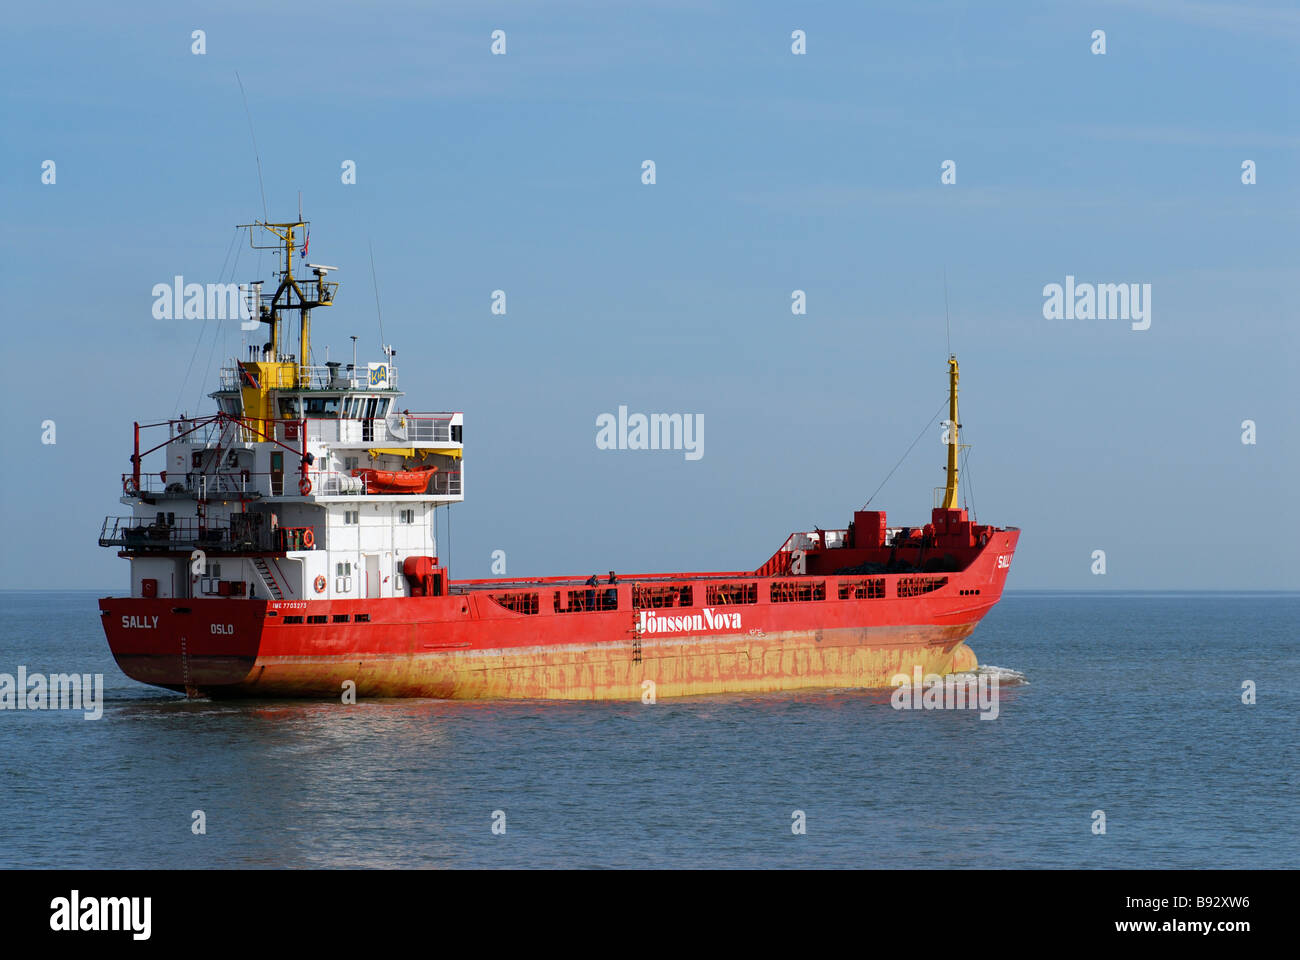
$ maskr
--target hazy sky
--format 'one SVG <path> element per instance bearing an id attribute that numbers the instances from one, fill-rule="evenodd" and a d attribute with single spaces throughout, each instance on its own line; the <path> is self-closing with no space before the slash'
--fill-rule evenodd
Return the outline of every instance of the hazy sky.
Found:
<path id="1" fill-rule="evenodd" d="M 1297 8 L 1230 3 L 911 4 L 733 3 L 328 3 L 32 4 L 6 11 L 3 45 L 3 321 L 9 382 L 0 587 L 124 587 L 128 566 L 94 541 L 128 467 L 132 423 L 210 410 L 217 366 L 241 346 L 239 324 L 153 320 L 151 287 L 178 274 L 193 282 L 270 279 L 271 259 L 234 240 L 234 225 L 264 215 L 254 149 L 235 71 L 245 87 L 272 219 L 293 218 L 302 191 L 315 261 L 339 265 L 337 303 L 312 317 L 317 357 L 350 358 L 353 333 L 366 360 L 381 356 L 367 244 L 373 245 L 384 324 L 412 411 L 464 410 L 467 502 L 452 510 L 452 575 L 488 577 L 492 550 L 506 550 L 509 575 L 755 568 L 795 529 L 843 527 L 899 459 L 945 398 L 944 271 L 978 519 L 1023 528 L 1011 589 L 1298 589 L 1300 434 L 1294 393 L 1300 154 L 1296 84 L 1300 18 Z M 597 450 L 596 418 L 623 405 L 633 412 L 703 415 L 705 452 Z M 1119 319 L 1044 319 L 1044 286 L 1075 282 L 1151 284 L 1150 329 Z M 936 423 L 874 501 L 895 524 L 925 522 L 945 458 Z M 506 315 L 491 314 L 492 290 L 506 291 Z M 492 31 L 506 31 L 506 55 L 491 55 Z M 793 290 L 806 291 L 807 314 L 791 314 Z M 1106 551 L 1107 574 L 1091 573 L 1093 550 Z M 45 419 L 57 423 L 57 444 L 40 443 Z M 806 31 L 806 55 L 792 54 L 792 31 Z M 206 53 L 192 54 L 192 31 L 205 30 Z M 1093 54 L 1093 30 L 1105 30 L 1106 54 Z M 56 183 L 41 183 L 44 160 L 55 161 Z M 1256 422 L 1256 444 L 1241 442 L 1246 419 Z M 941 184 L 944 161 L 954 161 L 956 183 Z M 341 183 L 341 164 L 351 160 L 357 183 Z M 654 160 L 656 183 L 642 183 L 644 160 Z M 1243 184 L 1243 161 L 1254 161 L 1256 184 Z"/>

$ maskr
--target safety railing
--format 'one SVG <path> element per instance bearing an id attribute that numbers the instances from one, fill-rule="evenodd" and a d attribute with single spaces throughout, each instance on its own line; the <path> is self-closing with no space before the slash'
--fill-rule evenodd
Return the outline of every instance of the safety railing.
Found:
<path id="1" fill-rule="evenodd" d="M 197 518 L 172 518 L 152 519 L 137 517 L 118 517 L 108 516 L 103 523 L 98 541 L 101 546 L 122 546 L 127 548 L 172 550 L 184 548 L 232 546 L 234 542 L 232 530 L 228 522 L 201 520 Z"/>
<path id="2" fill-rule="evenodd" d="M 105 517 L 98 540 L 101 547 L 119 546 L 131 550 L 182 550 L 199 549 L 238 552 L 282 552 L 322 548 L 313 526 L 269 527 L 270 517 L 262 514 L 241 514 L 227 521 L 186 517 L 178 518 L 165 513 L 155 518 L 110 516 Z"/>
<path id="3" fill-rule="evenodd" d="M 396 413 L 385 417 L 363 418 L 307 418 L 308 439 L 328 443 L 384 444 L 389 443 L 400 445 L 423 443 L 436 443 L 459 444 L 459 440 L 453 438 L 451 414 L 408 414 Z"/>
<path id="4" fill-rule="evenodd" d="M 367 493 L 365 477 L 352 477 L 349 472 L 313 470 L 308 473 L 312 484 L 311 494 L 315 496 L 329 496 L 362 495 Z"/>
<path id="5" fill-rule="evenodd" d="M 314 496 L 340 496 L 381 494 L 385 491 L 370 488 L 365 476 L 352 476 L 350 471 L 331 471 L 313 470 L 307 474 L 312 484 L 310 494 Z M 459 470 L 445 471 L 440 470 L 431 476 L 428 487 L 417 495 L 432 495 L 457 496 L 461 494 L 461 476 Z"/>
<path id="6" fill-rule="evenodd" d="M 363 495 L 382 492 L 369 489 L 365 476 L 353 476 L 350 471 L 308 470 L 309 487 L 305 493 L 300 472 L 296 469 L 287 469 L 281 472 L 223 471 L 205 473 L 191 472 L 179 475 L 166 473 L 141 473 L 137 487 L 133 474 L 122 474 L 122 490 L 127 496 L 144 495 L 150 498 L 182 497 L 201 500 L 276 497 Z M 462 495 L 460 470 L 440 470 L 432 475 L 429 485 L 421 494 L 449 496 Z"/>
<path id="7" fill-rule="evenodd" d="M 461 476 L 460 471 L 440 471 L 433 476 L 428 492 L 435 495 L 458 496 L 462 494 Z"/>
<path id="8" fill-rule="evenodd" d="M 148 474 L 142 472 L 137 483 L 133 474 L 129 473 L 122 474 L 122 489 L 125 494 L 132 495 L 136 493 L 162 494 L 167 493 L 189 493 L 185 484 L 174 480 L 168 481 L 166 472 Z"/>
<path id="9" fill-rule="evenodd" d="M 260 370 L 258 382 L 260 386 L 274 389 L 333 390 L 391 390 L 397 387 L 397 367 L 391 363 L 386 364 L 386 377 L 372 375 L 369 365 L 339 364 L 301 365 Z M 221 367 L 219 379 L 222 390 L 231 390 L 253 385 L 241 374 L 241 367 Z M 293 364 L 296 358 L 292 356 L 281 356 L 280 362 Z M 295 369 L 298 376 L 295 384 Z"/>
<path id="10" fill-rule="evenodd" d="M 390 437 L 413 443 L 440 442 L 452 442 L 452 414 L 413 414 L 400 412 L 388 415 L 385 422 L 385 429 Z"/>
<path id="11" fill-rule="evenodd" d="M 137 484 L 133 474 L 122 474 L 122 487 L 125 494 L 132 495 L 139 493 L 157 496 L 171 495 L 207 499 L 224 496 L 252 498 L 297 491 L 298 475 L 292 472 L 256 472 L 244 470 L 205 472 L 192 471 L 182 474 L 164 472 L 154 473 L 142 473 Z"/>

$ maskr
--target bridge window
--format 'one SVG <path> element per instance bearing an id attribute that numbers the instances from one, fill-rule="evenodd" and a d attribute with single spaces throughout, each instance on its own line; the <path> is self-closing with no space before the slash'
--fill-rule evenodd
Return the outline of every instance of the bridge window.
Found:
<path id="1" fill-rule="evenodd" d="M 333 418 L 338 416 L 341 402 L 341 398 L 337 396 L 313 396 L 304 398 L 305 416 L 312 418 Z"/>

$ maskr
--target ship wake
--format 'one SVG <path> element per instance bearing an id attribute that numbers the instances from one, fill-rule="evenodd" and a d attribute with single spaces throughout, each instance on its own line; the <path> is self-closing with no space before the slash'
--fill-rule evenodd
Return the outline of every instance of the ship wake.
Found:
<path id="1" fill-rule="evenodd" d="M 1026 686 L 1030 683 L 1026 675 L 1019 671 L 1009 668 L 988 664 L 981 664 L 976 670 L 958 672 L 948 675 L 954 677 L 971 677 L 977 680 L 982 677 L 987 677 L 990 681 L 995 679 L 1000 686 Z"/>

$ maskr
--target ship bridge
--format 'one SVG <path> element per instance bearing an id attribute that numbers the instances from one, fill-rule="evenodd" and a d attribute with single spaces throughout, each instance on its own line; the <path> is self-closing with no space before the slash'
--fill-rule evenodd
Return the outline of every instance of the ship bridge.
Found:
<path id="1" fill-rule="evenodd" d="M 395 389 L 397 370 L 390 360 L 366 365 L 333 363 L 293 369 L 291 361 L 272 364 L 252 360 L 222 369 L 222 389 L 212 394 L 222 412 L 241 422 L 241 442 L 275 441 L 287 445 L 303 444 L 312 461 L 306 476 L 319 496 L 342 496 L 362 492 L 375 495 L 383 491 L 355 482 L 354 471 L 381 470 L 389 473 L 434 467 L 429 485 L 421 491 L 407 491 L 405 496 L 417 493 L 462 500 L 463 414 L 455 412 L 414 412 L 402 405 L 403 394 Z"/>
<path id="2" fill-rule="evenodd" d="M 256 283 L 251 296 L 261 322 L 269 326 L 269 342 L 249 345 L 220 370 L 215 414 L 136 425 L 130 472 L 122 475 L 122 500 L 132 515 L 107 517 L 100 531 L 99 544 L 119 548 L 132 562 L 133 595 L 176 597 L 225 594 L 276 599 L 394 596 L 406 589 L 405 561 L 412 558 L 436 559 L 435 509 L 464 500 L 463 415 L 459 412 L 417 412 L 406 408 L 391 347 L 384 346 L 382 361 L 361 363 L 354 361 L 311 364 L 310 310 L 333 305 L 337 283 L 325 279 L 333 267 L 311 264 L 316 280 L 298 280 L 293 274 L 296 233 L 307 225 L 302 222 L 252 225 L 277 235 L 285 256 L 276 293 L 264 296 Z M 297 343 L 291 346 L 282 329 L 284 313 L 300 312 Z"/>

